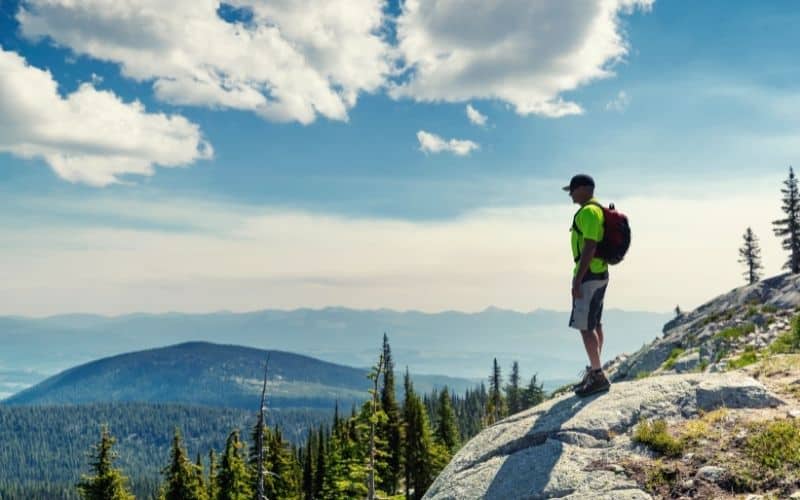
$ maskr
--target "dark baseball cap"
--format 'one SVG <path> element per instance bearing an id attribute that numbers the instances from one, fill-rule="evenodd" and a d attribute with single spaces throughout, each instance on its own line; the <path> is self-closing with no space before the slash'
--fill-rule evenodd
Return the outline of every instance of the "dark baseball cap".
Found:
<path id="1" fill-rule="evenodd" d="M 562 190 L 571 192 L 578 187 L 583 186 L 588 186 L 595 187 L 595 183 L 592 177 L 588 175 L 583 174 L 579 174 L 572 177 L 568 186 L 564 186 Z"/>

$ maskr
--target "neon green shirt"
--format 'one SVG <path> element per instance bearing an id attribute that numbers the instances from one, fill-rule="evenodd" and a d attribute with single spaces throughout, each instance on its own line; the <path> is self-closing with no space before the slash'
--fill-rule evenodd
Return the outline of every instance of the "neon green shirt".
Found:
<path id="1" fill-rule="evenodd" d="M 604 230 L 603 226 L 604 222 L 604 217 L 603 210 L 598 206 L 587 203 L 580 208 L 575 219 L 575 223 L 580 231 L 575 231 L 574 226 L 571 230 L 571 245 L 573 260 L 578 258 L 584 246 L 584 240 L 588 239 L 600 242 L 603 238 Z M 589 268 L 589 272 L 596 273 L 605 273 L 608 269 L 608 264 L 601 259 L 596 257 L 591 259 Z M 573 272 L 573 276 L 577 275 L 579 262 L 575 262 Z M 592 198 L 589 202 L 595 202 L 599 203 L 596 198 Z"/>

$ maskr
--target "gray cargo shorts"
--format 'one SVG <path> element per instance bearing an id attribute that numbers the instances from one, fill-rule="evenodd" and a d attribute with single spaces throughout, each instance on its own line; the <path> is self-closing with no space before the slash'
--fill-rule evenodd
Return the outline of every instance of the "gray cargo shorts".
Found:
<path id="1" fill-rule="evenodd" d="M 609 279 L 592 279 L 584 281 L 581 285 L 582 298 L 578 299 L 573 298 L 572 310 L 569 323 L 569 327 L 581 330 L 594 330 L 601 322 L 604 296 Z"/>

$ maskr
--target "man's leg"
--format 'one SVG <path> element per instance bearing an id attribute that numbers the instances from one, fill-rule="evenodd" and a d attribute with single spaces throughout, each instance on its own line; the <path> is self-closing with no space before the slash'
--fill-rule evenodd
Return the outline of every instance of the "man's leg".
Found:
<path id="1" fill-rule="evenodd" d="M 603 330 L 601 324 L 598 324 L 595 330 L 597 335 L 598 341 L 598 354 L 601 358 L 602 354 L 602 349 L 604 338 Z"/>
<path id="2" fill-rule="evenodd" d="M 581 330 L 582 337 L 585 348 L 590 361 L 591 368 L 597 370 L 601 368 L 600 359 L 600 353 L 599 349 L 600 343 L 597 335 L 594 330 Z"/>

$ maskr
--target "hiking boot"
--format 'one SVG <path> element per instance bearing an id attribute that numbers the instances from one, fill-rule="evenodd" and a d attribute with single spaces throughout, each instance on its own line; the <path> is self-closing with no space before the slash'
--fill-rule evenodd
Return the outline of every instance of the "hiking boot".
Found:
<path id="1" fill-rule="evenodd" d="M 580 397 L 582 397 L 609 390 L 610 384 L 605 374 L 601 371 L 594 371 L 592 370 L 586 382 L 579 388 L 573 392 Z"/>
<path id="2" fill-rule="evenodd" d="M 587 365 L 583 371 L 578 374 L 581 378 L 581 380 L 577 383 L 572 385 L 571 389 L 574 391 L 581 387 L 586 381 L 588 377 L 591 372 L 591 366 Z"/>

